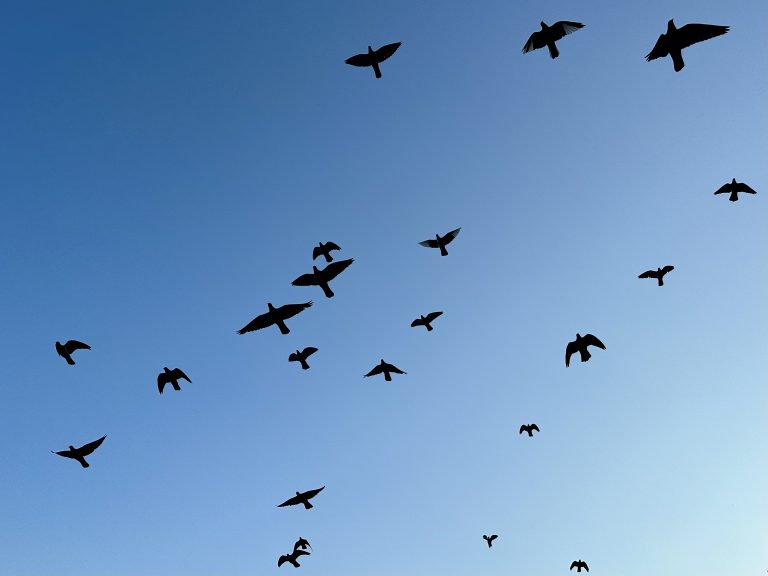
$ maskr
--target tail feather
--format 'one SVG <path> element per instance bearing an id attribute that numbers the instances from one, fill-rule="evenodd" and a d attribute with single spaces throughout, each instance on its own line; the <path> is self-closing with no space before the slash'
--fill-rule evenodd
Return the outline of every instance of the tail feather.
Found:
<path id="1" fill-rule="evenodd" d="M 425 324 L 425 325 L 427 329 L 427 331 L 432 331 L 433 329 L 433 327 L 429 324 Z"/>
<path id="2" fill-rule="evenodd" d="M 290 331 L 285 323 L 281 320 L 280 320 L 275 323 L 278 327 L 281 333 L 285 335 L 289 333 Z"/>
<path id="3" fill-rule="evenodd" d="M 334 294 L 330 287 L 327 283 L 324 283 L 320 285 L 326 297 L 330 298 L 334 296 Z"/>
<path id="4" fill-rule="evenodd" d="M 558 57 L 559 55 L 559 51 L 555 43 L 550 41 L 547 45 L 551 58 L 554 59 Z"/>
<path id="5" fill-rule="evenodd" d="M 390 373 L 388 372 L 384 372 L 385 380 L 386 381 L 392 381 L 392 378 Z"/>
<path id="6" fill-rule="evenodd" d="M 670 52 L 673 62 L 674 66 L 674 70 L 677 72 L 681 71 L 685 65 L 682 56 L 681 50 L 677 50 Z"/>
<path id="7" fill-rule="evenodd" d="M 591 353 L 588 351 L 587 347 L 584 347 L 583 349 L 579 351 L 580 353 L 581 361 L 584 362 L 588 361 L 591 357 Z"/>
<path id="8" fill-rule="evenodd" d="M 442 244 L 439 246 L 440 250 L 441 256 L 447 256 L 448 254 L 448 253 L 445 247 Z"/>
<path id="9" fill-rule="evenodd" d="M 305 359 L 300 359 L 300 361 L 302 369 L 306 370 L 309 369 L 309 366 Z"/>
<path id="10" fill-rule="evenodd" d="M 381 78 L 382 76 L 379 66 L 377 62 L 373 62 L 372 65 L 375 75 L 376 78 Z"/>

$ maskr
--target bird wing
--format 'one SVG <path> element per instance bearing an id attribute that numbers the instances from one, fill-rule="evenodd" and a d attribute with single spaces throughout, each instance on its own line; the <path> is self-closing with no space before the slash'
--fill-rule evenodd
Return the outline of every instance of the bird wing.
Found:
<path id="1" fill-rule="evenodd" d="M 446 246 L 448 244 L 457 237 L 461 229 L 462 228 L 457 228 L 447 233 L 443 238 L 443 242 Z"/>
<path id="2" fill-rule="evenodd" d="M 91 349 L 90 346 L 82 342 L 75 340 L 70 340 L 65 343 L 64 347 L 66 351 L 70 354 L 76 350 L 81 349 Z"/>
<path id="3" fill-rule="evenodd" d="M 726 34 L 729 30 L 728 26 L 692 23 L 685 25 L 677 30 L 677 40 L 681 49 L 706 40 L 713 38 L 717 36 Z"/>
<path id="4" fill-rule="evenodd" d="M 304 555 L 310 555 L 310 552 L 300 549 L 296 550 L 295 549 L 292 555 L 293 555 L 294 559 Z"/>
<path id="5" fill-rule="evenodd" d="M 492 541 L 496 539 L 499 536 L 494 534 L 490 536 L 489 541 Z"/>
<path id="6" fill-rule="evenodd" d="M 306 358 L 318 351 L 319 350 L 315 347 L 306 347 L 302 352 L 305 358 Z"/>
<path id="7" fill-rule="evenodd" d="M 314 273 L 307 273 L 309 274 L 304 274 L 295 279 L 292 283 L 292 285 L 297 286 L 310 286 L 317 285 L 317 279 Z"/>
<path id="8" fill-rule="evenodd" d="M 754 190 L 746 184 L 744 183 L 737 183 L 735 187 L 736 191 L 739 192 L 744 192 L 754 194 L 756 194 L 756 191 Z"/>
<path id="9" fill-rule="evenodd" d="M 379 364 L 373 368 L 370 372 L 363 376 L 366 377 L 377 375 L 382 373 L 383 371 L 383 365 Z"/>
<path id="10" fill-rule="evenodd" d="M 399 374 L 406 374 L 406 373 L 395 366 L 387 363 L 385 363 L 385 367 L 391 372 Z"/>
<path id="11" fill-rule="evenodd" d="M 579 29 L 584 27 L 584 24 L 576 22 L 568 21 L 558 21 L 550 27 L 554 35 L 552 39 L 554 40 L 558 40 L 571 33 Z"/>
<path id="12" fill-rule="evenodd" d="M 321 271 L 321 275 L 323 276 L 326 281 L 330 281 L 338 275 L 353 263 L 354 259 L 348 259 L 346 260 L 340 260 L 329 264 Z"/>
<path id="13" fill-rule="evenodd" d="M 443 312 L 441 311 L 435 311 L 437 312 L 432 312 L 428 314 L 425 318 L 426 322 L 431 322 L 443 314 Z"/>
<path id="14" fill-rule="evenodd" d="M 298 314 L 304 310 L 312 306 L 312 301 L 298 304 L 290 304 L 284 305 L 276 309 L 276 311 L 281 319 L 284 320 L 292 317 Z"/>
<path id="15" fill-rule="evenodd" d="M 644 272 L 637 277 L 639 278 L 657 278 L 657 274 L 656 271 L 652 270 L 647 270 L 649 271 Z"/>
<path id="16" fill-rule="evenodd" d="M 341 250 L 341 247 L 339 246 L 335 243 L 331 241 L 328 242 L 324 244 L 327 251 L 337 250 Z"/>
<path id="17" fill-rule="evenodd" d="M 565 362 L 566 366 L 568 368 L 571 355 L 578 351 L 578 348 L 575 341 L 572 341 L 567 344 L 566 350 L 565 355 L 566 353 Z"/>
<path id="18" fill-rule="evenodd" d="M 286 555 L 281 555 L 278 560 L 278 564 L 277 562 L 278 567 L 279 567 L 284 563 L 289 560 L 289 557 Z"/>
<path id="19" fill-rule="evenodd" d="M 534 431 L 540 432 L 540 431 L 537 425 L 535 424 L 533 424 L 530 426 L 531 430 L 536 430 Z"/>
<path id="20" fill-rule="evenodd" d="M 519 434 L 522 434 L 528 428 L 527 425 L 521 425 L 519 430 Z"/>
<path id="21" fill-rule="evenodd" d="M 401 46 L 401 42 L 395 42 L 397 43 L 388 44 L 381 47 L 374 52 L 375 57 L 378 62 L 382 62 L 392 56 L 397 50 Z"/>
<path id="22" fill-rule="evenodd" d="M 305 492 L 301 494 L 302 497 L 306 499 L 310 499 L 314 497 L 318 494 L 323 490 L 325 486 L 323 486 L 323 487 Z"/>
<path id="23" fill-rule="evenodd" d="M 300 361 L 300 359 L 299 355 L 294 352 L 290 354 L 288 358 L 289 361 Z"/>
<path id="24" fill-rule="evenodd" d="M 176 368 L 171 371 L 171 376 L 176 379 L 184 379 L 191 383 L 191 381 L 187 375 L 180 369 Z"/>
<path id="25" fill-rule="evenodd" d="M 674 270 L 674 266 L 670 265 L 666 265 L 661 269 L 662 274 L 665 274 Z"/>
<path id="26" fill-rule="evenodd" d="M 372 61 L 368 54 L 358 54 L 345 60 L 345 63 L 355 66 L 362 67 L 371 66 Z"/>
<path id="27" fill-rule="evenodd" d="M 63 457 L 73 457 L 74 453 L 71 450 L 67 449 L 69 450 L 59 451 L 52 451 L 52 453 L 56 454 Z"/>
<path id="28" fill-rule="evenodd" d="M 589 345 L 595 346 L 602 349 L 606 349 L 605 345 L 601 342 L 598 338 L 591 334 L 586 334 L 582 339 L 585 346 L 591 346 Z"/>
<path id="29" fill-rule="evenodd" d="M 536 49 L 543 48 L 546 44 L 546 40 L 543 34 L 539 31 L 533 33 L 529 38 L 522 50 L 523 53 L 527 53 L 532 51 Z"/>
<path id="30" fill-rule="evenodd" d="M 266 313 L 258 316 L 245 326 L 236 332 L 240 335 L 253 331 L 265 328 L 275 323 L 270 311 Z"/>
<path id="31" fill-rule="evenodd" d="M 715 195 L 725 193 L 729 193 L 731 190 L 731 183 L 727 183 L 722 186 L 715 192 L 714 193 Z"/>
<path id="32" fill-rule="evenodd" d="M 315 246 L 313 249 L 312 256 L 313 260 L 314 260 L 319 256 L 323 254 L 319 246 Z"/>
<path id="33" fill-rule="evenodd" d="M 578 568 L 579 564 L 578 562 L 574 561 L 573 561 L 570 567 L 570 570 L 573 570 L 573 568 Z"/>
<path id="34" fill-rule="evenodd" d="M 295 505 L 300 503 L 304 500 L 303 496 L 293 496 L 277 506 L 278 507 L 282 507 Z"/>
<path id="35" fill-rule="evenodd" d="M 667 43 L 667 38 L 666 34 L 661 34 L 658 39 L 652 50 L 645 57 L 646 60 L 649 61 L 659 58 L 668 56 L 669 54 Z"/>
<path id="36" fill-rule="evenodd" d="M 432 239 L 428 240 L 427 240 L 419 242 L 420 245 L 426 247 L 435 248 L 439 247 L 436 240 L 430 240 Z"/>
<path id="37" fill-rule="evenodd" d="M 415 327 L 420 326 L 425 324 L 425 322 L 420 319 L 422 318 L 417 318 L 412 322 L 410 326 L 413 327 Z"/>
<path id="38" fill-rule="evenodd" d="M 96 450 L 103 442 L 107 436 L 105 434 L 104 436 L 92 442 L 86 444 L 77 449 L 77 450 L 81 456 L 86 456 L 90 454 Z"/>

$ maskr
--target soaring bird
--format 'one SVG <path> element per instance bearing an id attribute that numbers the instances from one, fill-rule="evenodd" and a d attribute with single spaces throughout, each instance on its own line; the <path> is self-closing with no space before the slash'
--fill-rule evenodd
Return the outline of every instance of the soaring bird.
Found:
<path id="1" fill-rule="evenodd" d="M 443 314 L 441 310 L 427 314 L 426 316 L 422 315 L 411 323 L 411 327 L 424 326 L 426 327 L 427 331 L 432 331 L 433 329 L 430 323 Z"/>
<path id="2" fill-rule="evenodd" d="M 268 303 L 268 312 L 257 317 L 241 329 L 236 332 L 240 335 L 267 327 L 273 325 L 277 325 L 282 334 L 288 334 L 290 331 L 285 323 L 286 320 L 298 314 L 304 310 L 312 306 L 312 301 L 299 304 L 287 304 L 276 308 L 270 303 Z"/>
<path id="3" fill-rule="evenodd" d="M 320 256 L 324 256 L 327 263 L 333 262 L 333 258 L 330 253 L 330 252 L 334 250 L 341 250 L 340 246 L 331 241 L 326 243 L 320 242 L 319 245 L 313 248 L 313 261 Z"/>
<path id="4" fill-rule="evenodd" d="M 449 232 L 442 237 L 438 234 L 436 234 L 435 239 L 426 240 L 418 243 L 422 246 L 432 248 L 439 248 L 441 256 L 447 256 L 448 253 L 445 247 L 456 238 L 462 228 L 458 228 Z"/>
<path id="5" fill-rule="evenodd" d="M 519 430 L 519 434 L 522 434 L 523 432 L 527 432 L 529 437 L 532 437 L 534 431 L 539 432 L 541 432 L 536 424 L 529 424 L 527 425 L 521 425 L 520 429 Z"/>
<path id="6" fill-rule="evenodd" d="M 555 43 L 558 40 L 575 31 L 584 27 L 584 24 L 568 21 L 559 21 L 550 26 L 541 21 L 541 30 L 533 33 L 529 38 L 522 50 L 523 53 L 527 53 L 545 46 L 548 48 L 551 58 L 554 59 L 559 56 L 559 51 Z"/>
<path id="7" fill-rule="evenodd" d="M 310 509 L 314 506 L 308 501 L 313 498 L 323 490 L 325 486 L 320 488 L 301 493 L 297 491 L 295 496 L 278 505 L 278 507 L 282 507 L 291 506 L 299 504 L 303 504 L 306 509 Z"/>
<path id="8" fill-rule="evenodd" d="M 586 562 L 582 561 L 583 560 L 573 561 L 570 567 L 570 570 L 573 570 L 573 568 L 577 568 L 577 572 L 581 572 L 583 567 L 587 572 L 589 572 L 589 568 Z"/>
<path id="9" fill-rule="evenodd" d="M 363 377 L 368 377 L 380 374 L 384 374 L 386 381 L 392 381 L 391 373 L 402 374 L 407 374 L 395 366 L 387 363 L 381 358 L 381 362 L 376 366 L 368 373 Z"/>
<path id="10" fill-rule="evenodd" d="M 595 346 L 602 349 L 606 349 L 605 345 L 596 337 L 591 334 L 587 334 L 583 337 L 577 333 L 575 341 L 570 342 L 567 344 L 565 362 L 567 368 L 569 365 L 571 355 L 578 351 L 580 353 L 581 361 L 584 362 L 588 361 L 591 355 L 587 348 L 589 346 Z"/>
<path id="11" fill-rule="evenodd" d="M 738 201 L 737 193 L 741 192 L 753 194 L 756 194 L 756 191 L 746 184 L 737 182 L 734 177 L 731 182 L 725 184 L 717 190 L 714 194 L 730 193 L 729 200 L 733 202 Z"/>
<path id="12" fill-rule="evenodd" d="M 353 263 L 354 259 L 346 259 L 328 264 L 323 270 L 319 270 L 316 266 L 313 266 L 313 272 L 300 276 L 293 281 L 291 285 L 298 286 L 314 286 L 316 285 L 321 287 L 326 297 L 330 298 L 334 296 L 334 292 L 330 289 L 329 282 L 337 276 L 344 270 Z"/>
<path id="13" fill-rule="evenodd" d="M 74 351 L 81 349 L 91 349 L 90 345 L 74 340 L 69 340 L 63 345 L 57 340 L 55 344 L 55 348 L 59 356 L 63 357 L 69 365 L 75 365 L 75 363 L 71 356 Z"/>
<path id="14" fill-rule="evenodd" d="M 103 442 L 107 435 L 104 436 L 96 440 L 86 444 L 78 448 L 70 445 L 68 450 L 62 451 L 52 452 L 60 456 L 74 459 L 78 461 L 83 468 L 88 468 L 89 464 L 84 457 L 89 455 L 95 451 Z"/>
<path id="15" fill-rule="evenodd" d="M 295 361 L 300 362 L 302 369 L 306 370 L 310 368 L 306 360 L 309 356 L 318 351 L 318 349 L 314 347 L 307 347 L 300 351 L 297 350 L 289 355 L 288 359 L 291 363 Z"/>
<path id="16" fill-rule="evenodd" d="M 301 537 L 295 542 L 294 547 L 294 551 L 300 548 L 300 549 L 305 550 L 309 547 L 311 550 L 311 546 L 307 540 L 302 537 Z"/>
<path id="17" fill-rule="evenodd" d="M 283 563 L 288 562 L 297 568 L 300 567 L 298 560 L 299 557 L 305 555 L 310 555 L 310 553 L 304 550 L 296 549 L 291 553 L 286 555 L 281 555 L 279 558 L 277 564 L 279 568 Z"/>
<path id="18" fill-rule="evenodd" d="M 670 271 L 674 270 L 674 266 L 667 265 L 662 268 L 657 268 L 657 270 L 648 270 L 639 275 L 638 278 L 644 279 L 647 278 L 653 278 L 658 280 L 658 286 L 664 286 L 663 277 Z"/>
<path id="19" fill-rule="evenodd" d="M 487 536 L 489 535 L 483 535 L 483 539 L 486 540 L 488 547 L 491 548 L 492 546 L 492 542 L 499 536 L 494 534 L 494 535 Z"/>
<path id="20" fill-rule="evenodd" d="M 682 56 L 682 50 L 694 44 L 725 34 L 729 31 L 729 26 L 691 23 L 677 29 L 672 18 L 668 22 L 666 34 L 661 34 L 652 50 L 645 58 L 648 61 L 667 56 L 671 56 L 676 73 L 681 71 L 685 65 Z"/>
<path id="21" fill-rule="evenodd" d="M 370 45 L 368 47 L 368 52 L 364 54 L 358 54 L 347 59 L 345 63 L 355 66 L 362 67 L 372 66 L 375 73 L 376 78 L 381 78 L 382 76 L 379 66 L 379 64 L 393 55 L 397 49 L 401 46 L 401 42 L 394 43 L 385 45 L 374 51 Z"/>
<path id="22" fill-rule="evenodd" d="M 180 391 L 181 387 L 178 383 L 178 379 L 183 379 L 191 383 L 189 378 L 181 369 L 177 368 L 170 370 L 166 367 L 164 367 L 162 372 L 157 376 L 157 382 L 159 393 L 162 395 L 165 385 L 170 383 L 175 391 Z"/>

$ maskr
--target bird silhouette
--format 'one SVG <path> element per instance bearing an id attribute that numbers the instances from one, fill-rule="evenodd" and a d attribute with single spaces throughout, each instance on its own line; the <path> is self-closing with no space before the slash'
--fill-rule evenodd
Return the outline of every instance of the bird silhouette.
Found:
<path id="1" fill-rule="evenodd" d="M 313 498 L 323 490 L 325 486 L 320 488 L 301 493 L 297 491 L 295 496 L 278 505 L 278 507 L 282 507 L 291 506 L 299 504 L 303 504 L 306 509 L 310 509 L 314 506 L 308 501 Z"/>
<path id="2" fill-rule="evenodd" d="M 587 348 L 589 346 L 595 346 L 602 349 L 606 349 L 605 345 L 596 337 L 591 334 L 587 334 L 583 337 L 577 333 L 575 341 L 570 342 L 567 344 L 565 362 L 567 368 L 569 365 L 571 355 L 578 351 L 580 353 L 581 361 L 584 362 L 588 361 L 591 355 Z"/>
<path id="3" fill-rule="evenodd" d="M 382 359 L 381 359 L 380 363 L 376 366 L 368 373 L 363 377 L 368 377 L 384 373 L 385 381 L 392 381 L 391 373 L 402 374 L 407 374 L 395 366 L 387 363 Z"/>
<path id="4" fill-rule="evenodd" d="M 547 47 L 551 57 L 553 60 L 559 56 L 559 51 L 555 43 L 558 40 L 575 31 L 584 27 L 584 24 L 568 21 L 559 21 L 550 26 L 541 20 L 541 30 L 533 33 L 529 38 L 522 50 L 524 54 L 540 48 Z"/>
<path id="5" fill-rule="evenodd" d="M 433 329 L 430 323 L 443 314 L 441 310 L 427 314 L 426 316 L 422 315 L 411 323 L 411 327 L 424 326 L 426 327 L 427 331 L 432 331 Z"/>
<path id="6" fill-rule="evenodd" d="M 541 432 L 536 424 L 529 424 L 527 425 L 521 425 L 520 429 L 519 430 L 519 434 L 523 434 L 523 432 L 527 432 L 529 437 L 532 437 L 534 431 L 539 432 Z"/>
<path id="7" fill-rule="evenodd" d="M 648 61 L 667 56 L 671 56 L 675 72 L 681 71 L 685 65 L 682 56 L 682 50 L 694 44 L 725 34 L 729 31 L 729 26 L 691 23 L 677 29 L 673 20 L 669 19 L 666 34 L 661 34 L 652 50 L 645 58 Z"/>
<path id="8" fill-rule="evenodd" d="M 320 270 L 315 266 L 313 266 L 313 272 L 300 276 L 293 281 L 291 285 L 298 286 L 320 286 L 326 297 L 330 298 L 334 296 L 334 292 L 330 289 L 329 282 L 337 276 L 344 270 L 353 263 L 354 259 L 349 259 L 337 261 L 327 265 L 324 269 Z"/>
<path id="9" fill-rule="evenodd" d="M 340 246 L 330 241 L 326 243 L 320 242 L 319 245 L 313 248 L 313 261 L 320 256 L 324 256 L 327 263 L 333 262 L 333 258 L 330 253 L 330 252 L 334 250 L 341 250 Z"/>
<path id="10" fill-rule="evenodd" d="M 300 351 L 297 350 L 289 355 L 288 360 L 291 362 L 300 362 L 302 369 L 306 370 L 310 368 L 310 367 L 306 361 L 308 357 L 318 351 L 318 349 L 314 347 L 307 347 Z"/>
<path id="11" fill-rule="evenodd" d="M 74 340 L 69 340 L 63 345 L 57 340 L 55 344 L 55 348 L 59 356 L 63 357 L 69 365 L 75 365 L 75 363 L 71 356 L 74 351 L 81 349 L 91 349 L 90 345 Z"/>
<path id="12" fill-rule="evenodd" d="M 583 560 L 573 561 L 570 567 L 570 570 L 573 570 L 573 568 L 577 568 L 577 572 L 581 572 L 583 567 L 587 572 L 589 572 L 589 568 L 586 562 L 582 561 Z"/>
<path id="13" fill-rule="evenodd" d="M 257 317 L 241 329 L 236 332 L 239 334 L 243 334 L 265 328 L 272 325 L 277 325 L 282 334 L 288 334 L 290 331 L 285 323 L 286 320 L 298 314 L 307 308 L 312 307 L 313 301 L 299 304 L 287 304 L 276 308 L 270 303 L 268 303 L 268 312 Z"/>
<path id="14" fill-rule="evenodd" d="M 421 246 L 432 248 L 439 248 L 441 256 L 447 256 L 448 253 L 445 247 L 456 238 L 462 228 L 458 228 L 449 232 L 442 237 L 437 233 L 435 239 L 432 239 L 419 242 Z"/>
<path id="15" fill-rule="evenodd" d="M 492 546 L 492 542 L 499 536 L 494 534 L 494 535 L 487 536 L 489 535 L 483 535 L 483 539 L 486 540 L 488 547 L 491 548 Z"/>
<path id="16" fill-rule="evenodd" d="M 299 549 L 295 549 L 292 553 L 285 555 L 281 555 L 279 558 L 277 564 L 279 568 L 283 563 L 288 562 L 297 568 L 301 566 L 299 565 L 298 558 L 304 555 L 310 555 L 310 552 L 303 550 Z"/>
<path id="17" fill-rule="evenodd" d="M 385 45 L 374 51 L 369 44 L 367 53 L 355 55 L 344 61 L 348 64 L 359 67 L 365 67 L 372 66 L 375 73 L 375 78 L 381 78 L 382 76 L 379 66 L 380 63 L 392 56 L 401 45 L 401 42 L 394 43 Z"/>
<path id="18" fill-rule="evenodd" d="M 663 277 L 670 271 L 674 270 L 674 266 L 667 265 L 662 268 L 657 268 L 657 270 L 648 270 L 639 275 L 638 278 L 644 279 L 647 278 L 653 278 L 658 280 L 658 286 L 664 286 Z"/>
<path id="19" fill-rule="evenodd" d="M 70 445 L 68 450 L 52 452 L 60 456 L 70 458 L 78 461 L 84 469 L 90 466 L 84 457 L 89 455 L 95 451 L 103 442 L 107 435 L 106 435 L 96 440 L 86 444 L 78 448 Z"/>
<path id="20" fill-rule="evenodd" d="M 189 378 L 181 369 L 177 368 L 170 370 L 166 367 L 164 367 L 162 372 L 157 376 L 157 382 L 159 393 L 162 395 L 165 385 L 170 383 L 175 391 L 180 391 L 181 387 L 178 383 L 178 379 L 183 379 L 191 383 Z"/>
<path id="21" fill-rule="evenodd" d="M 738 201 L 738 193 L 743 192 L 743 193 L 756 194 L 756 191 L 746 184 L 737 182 L 734 177 L 731 182 L 725 184 L 718 189 L 714 194 L 730 193 L 728 200 L 734 202 Z"/>
<path id="22" fill-rule="evenodd" d="M 305 550 L 309 547 L 311 550 L 311 546 L 307 540 L 302 537 L 301 537 L 295 542 L 294 547 L 294 551 L 298 549 L 302 549 Z"/>

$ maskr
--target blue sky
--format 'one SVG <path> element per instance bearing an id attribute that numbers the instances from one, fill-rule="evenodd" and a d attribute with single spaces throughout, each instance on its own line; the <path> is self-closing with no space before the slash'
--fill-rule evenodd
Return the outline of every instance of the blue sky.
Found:
<path id="1" fill-rule="evenodd" d="M 236 575 L 277 573 L 276 560 L 302 535 L 314 546 L 301 575 L 565 574 L 572 560 L 583 558 L 595 575 L 763 574 L 768 565 L 766 473 L 768 347 L 766 181 L 768 79 L 764 69 L 768 7 L 764 2 L 519 2 L 231 2 L 24 2 L 0 6 L 0 167 L 3 292 L 0 518 L 0 574 L 38 575 Z M 686 50 L 686 68 L 676 75 L 669 60 L 643 61 L 669 20 L 731 25 L 731 33 Z M 311 269 L 313 245 L 333 239 L 355 263 L 334 282 L 335 298 L 289 283 Z M 239 336 L 234 333 L 267 306 L 313 299 L 316 305 L 290 322 L 290 336 L 271 330 Z M 583 21 L 587 27 L 560 41 L 561 58 L 519 52 L 540 21 Z M 343 65 L 344 58 L 395 40 L 404 43 L 375 80 L 371 71 Z M 592 332 L 608 345 L 585 364 L 563 365 L 564 347 L 578 333 Z M 49 453 L 109 434 L 86 470 Z M 154 379 L 163 366 L 181 367 L 194 382 L 159 396 Z M 327 485 L 312 511 L 274 507 L 294 492 Z M 73 338 L 92 344 L 72 368 L 54 353 L 53 342 Z M 711 193 L 734 176 L 759 191 L 735 204 Z M 444 259 L 416 242 L 460 226 L 462 231 Z M 383 357 L 409 372 L 390 383 L 361 377 Z M 662 289 L 636 275 L 666 263 L 676 266 Z M 412 319 L 431 310 L 445 310 L 432 333 L 408 328 Z M 318 346 L 307 373 L 286 361 L 290 351 Z M 532 440 L 517 435 L 519 425 L 532 421 L 542 429 Z M 491 551 L 480 537 L 500 534 Z"/>

